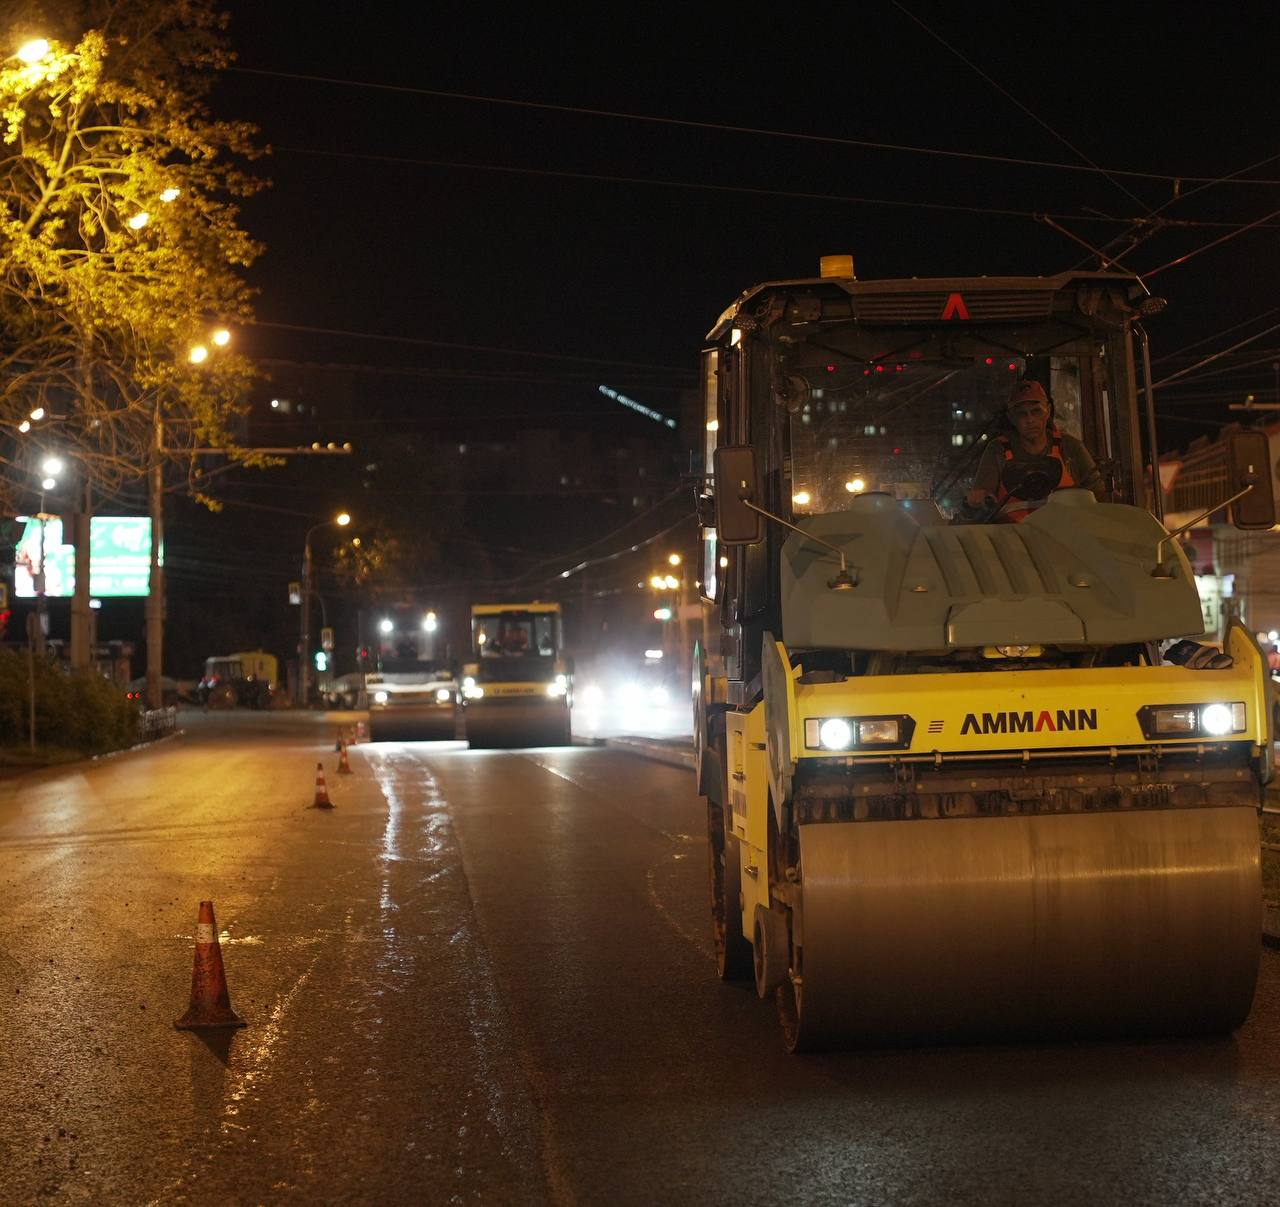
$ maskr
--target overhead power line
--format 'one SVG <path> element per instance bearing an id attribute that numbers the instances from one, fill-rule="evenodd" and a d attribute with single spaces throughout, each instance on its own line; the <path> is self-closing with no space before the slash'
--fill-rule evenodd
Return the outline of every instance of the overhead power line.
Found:
<path id="1" fill-rule="evenodd" d="M 687 369 L 636 362 L 554 353 L 535 350 L 440 341 L 417 337 L 404 336 L 260 320 L 252 320 L 251 325 L 274 329 L 391 343 L 563 361 L 585 364 L 631 368 L 686 374 Z"/>
<path id="2" fill-rule="evenodd" d="M 1070 150 L 1087 165 L 1102 175 L 1146 212 L 1150 208 L 1139 197 L 1112 175 L 1098 165 L 1083 151 L 1071 142 L 992 77 L 913 13 L 899 0 L 890 0 L 894 7 L 969 68 L 1028 117 Z"/>
<path id="3" fill-rule="evenodd" d="M 599 173 L 589 173 L 488 163 L 422 158 L 288 146 L 280 146 L 277 151 L 311 156 L 449 169 L 606 183 L 810 201 L 979 214 L 1040 220 L 1045 216 L 1037 211 L 1000 207 L 790 190 Z M 1127 226 L 1145 220 L 1096 214 L 1055 214 L 1047 215 L 1063 221 L 1085 222 Z M 1237 227 L 1234 223 L 1181 219 L 1166 219 L 1161 222 L 1168 227 Z"/>
<path id="4" fill-rule="evenodd" d="M 1158 173 L 1049 161 L 1019 157 L 806 133 L 559 104 L 320 75 L 232 65 L 226 71 L 240 74 L 359 89 L 411 95 L 641 123 L 812 143 L 1003 164 L 1096 175 L 1198 184 L 1212 181 L 1217 178 L 1184 173 Z M 1280 185 L 1280 180 L 1242 179 L 1233 183 L 1266 186 Z"/>

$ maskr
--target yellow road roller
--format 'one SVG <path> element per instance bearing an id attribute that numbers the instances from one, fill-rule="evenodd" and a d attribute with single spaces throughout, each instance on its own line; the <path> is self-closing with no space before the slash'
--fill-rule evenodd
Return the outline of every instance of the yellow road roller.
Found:
<path id="1" fill-rule="evenodd" d="M 519 603 L 479 603 L 471 606 L 472 661 L 463 668 L 462 695 L 465 733 L 471 748 L 512 748 L 571 744 L 570 711 L 572 700 L 572 678 L 564 647 L 560 604 L 551 600 Z"/>
<path id="2" fill-rule="evenodd" d="M 1164 306 L 1133 276 L 1081 271 L 1050 277 L 858 281 L 850 257 L 830 257 L 817 277 L 761 284 L 740 295 L 710 331 L 701 366 L 708 477 L 699 498 L 705 631 L 693 658 L 696 778 L 707 803 L 712 921 L 719 975 L 753 980 L 760 998 L 774 998 L 788 1050 L 1042 1037 L 1219 1033 L 1239 1026 L 1251 1009 L 1260 952 L 1259 805 L 1273 762 L 1267 663 L 1250 631 L 1235 621 L 1217 644 L 1206 639 L 1193 571 L 1162 513 L 1146 319 Z M 1220 474 L 1204 483 L 1204 506 L 1244 528 L 1270 529 L 1276 515 L 1265 435 L 1245 430 L 1224 436 Z"/>

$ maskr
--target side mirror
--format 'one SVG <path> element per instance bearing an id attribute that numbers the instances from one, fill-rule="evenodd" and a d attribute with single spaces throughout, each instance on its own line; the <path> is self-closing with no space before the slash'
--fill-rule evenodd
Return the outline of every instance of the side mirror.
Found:
<path id="1" fill-rule="evenodd" d="M 1231 433 L 1228 437 L 1228 490 L 1233 495 L 1251 488 L 1231 505 L 1231 515 L 1234 526 L 1243 530 L 1269 530 L 1276 524 L 1276 514 L 1269 442 L 1266 433 L 1256 430 L 1244 430 Z"/>
<path id="2" fill-rule="evenodd" d="M 716 533 L 718 542 L 726 546 L 757 544 L 762 538 L 762 515 L 745 505 L 744 500 L 749 500 L 759 506 L 759 489 L 754 449 L 749 446 L 725 446 L 716 448 L 713 461 L 715 484 L 716 516 Z"/>

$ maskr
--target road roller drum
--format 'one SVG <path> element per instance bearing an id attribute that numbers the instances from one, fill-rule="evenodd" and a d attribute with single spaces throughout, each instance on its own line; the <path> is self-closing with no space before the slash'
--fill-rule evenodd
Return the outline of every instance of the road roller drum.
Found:
<path id="1" fill-rule="evenodd" d="M 802 933 L 797 939 L 795 983 L 779 990 L 789 1045 L 800 1049 L 850 1043 L 876 1045 L 1054 1035 L 1154 1035 L 1228 1031 L 1243 1021 L 1250 1008 L 1259 964 L 1259 851 L 1256 813 L 1247 807 L 813 824 L 800 827 Z"/>

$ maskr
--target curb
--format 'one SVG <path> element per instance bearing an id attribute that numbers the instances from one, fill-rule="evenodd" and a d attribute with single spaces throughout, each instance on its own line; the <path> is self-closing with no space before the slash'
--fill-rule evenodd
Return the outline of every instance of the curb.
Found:
<path id="1" fill-rule="evenodd" d="M 678 746 L 639 738 L 619 737 L 610 737 L 603 740 L 606 747 L 625 751 L 650 760 L 671 766 L 691 770 L 694 766 L 693 750 Z"/>
<path id="2" fill-rule="evenodd" d="M 1263 942 L 1269 946 L 1280 947 L 1280 905 L 1270 902 L 1263 902 L 1262 929 Z"/>

